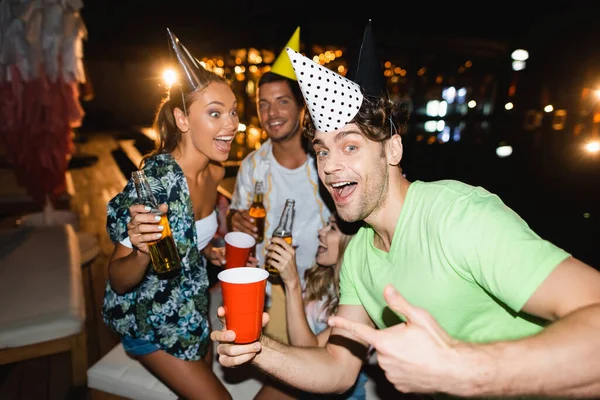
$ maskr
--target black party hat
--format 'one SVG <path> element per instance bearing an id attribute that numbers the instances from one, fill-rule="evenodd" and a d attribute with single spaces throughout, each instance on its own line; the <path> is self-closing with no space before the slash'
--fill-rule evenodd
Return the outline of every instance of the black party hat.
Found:
<path id="1" fill-rule="evenodd" d="M 205 74 L 207 74 L 207 71 L 196 58 L 191 55 L 191 54 L 171 30 L 167 28 L 170 44 L 177 58 L 179 66 L 178 82 L 181 86 L 181 90 L 184 92 L 190 92 L 195 90 L 199 87 L 204 85 L 202 82 L 206 82 L 206 79 L 202 79 Z"/>
<path id="2" fill-rule="evenodd" d="M 370 96 L 378 97 L 382 95 L 387 95 L 387 90 L 381 62 L 377 53 L 371 20 L 369 19 L 363 35 L 363 41 L 358 51 L 358 55 L 356 61 L 350 65 L 346 77 L 354 82 L 359 84 L 363 90 L 365 95 Z"/>

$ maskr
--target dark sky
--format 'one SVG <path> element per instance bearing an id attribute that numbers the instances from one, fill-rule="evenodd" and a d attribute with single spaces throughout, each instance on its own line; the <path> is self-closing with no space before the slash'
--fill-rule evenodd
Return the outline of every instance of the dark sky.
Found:
<path id="1" fill-rule="evenodd" d="M 219 52 L 231 48 L 251 46 L 281 48 L 292 34 L 296 26 L 301 25 L 301 41 L 306 42 L 350 46 L 360 42 L 367 19 L 372 18 L 376 37 L 388 46 L 403 45 L 414 35 L 430 34 L 494 39 L 518 44 L 532 40 L 541 41 L 548 35 L 555 37 L 578 35 L 589 36 L 584 31 L 594 28 L 600 7 L 599 2 L 561 2 L 555 7 L 541 7 L 542 3 L 522 1 L 518 2 L 503 1 L 451 2 L 441 6 L 422 0 L 408 2 L 395 0 L 383 1 L 358 0 L 363 4 L 353 8 L 348 1 L 263 1 L 213 0 L 209 1 L 187 0 L 86 0 L 82 13 L 89 32 L 89 39 L 86 45 L 88 56 L 95 57 L 108 49 L 129 46 L 137 47 L 166 45 L 166 27 L 170 27 L 185 44 L 191 41 L 204 52 Z M 532 10 L 524 10 L 522 5 Z"/>

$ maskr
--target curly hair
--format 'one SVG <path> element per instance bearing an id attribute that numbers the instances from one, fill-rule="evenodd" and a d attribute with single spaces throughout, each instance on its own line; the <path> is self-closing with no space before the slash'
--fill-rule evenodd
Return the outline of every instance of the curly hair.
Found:
<path id="1" fill-rule="evenodd" d="M 403 134 L 406 132 L 409 116 L 408 107 L 404 103 L 390 101 L 387 95 L 375 97 L 365 95 L 363 101 L 359 110 L 355 117 L 349 122 L 356 124 L 367 139 L 378 142 L 383 142 L 391 137 L 390 132 L 394 133 Z M 314 137 L 316 129 L 306 105 L 303 110 L 303 123 L 304 133 L 307 138 L 312 141 Z"/>

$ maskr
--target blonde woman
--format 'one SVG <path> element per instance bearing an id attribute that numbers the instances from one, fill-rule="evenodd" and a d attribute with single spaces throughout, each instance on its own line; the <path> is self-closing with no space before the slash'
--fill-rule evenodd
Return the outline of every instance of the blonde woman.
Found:
<path id="1" fill-rule="evenodd" d="M 323 346 L 327 343 L 331 330 L 326 320 L 337 311 L 339 297 L 339 274 L 342 263 L 344 250 L 359 227 L 339 220 L 336 215 L 331 215 L 326 226 L 318 231 L 319 244 L 314 265 L 305 272 L 305 287 L 302 289 L 295 262 L 295 248 L 279 238 L 272 238 L 271 242 L 266 248 L 270 265 L 278 269 L 286 291 L 287 332 L 291 345 L 303 347 Z M 293 392 L 291 388 L 284 393 L 272 386 L 264 386 L 254 399 L 281 399 L 298 398 L 305 399 L 332 398 L 330 395 L 321 395 Z M 354 386 L 347 392 L 334 398 L 358 400 L 366 398 L 365 390 L 366 374 L 362 371 Z"/>

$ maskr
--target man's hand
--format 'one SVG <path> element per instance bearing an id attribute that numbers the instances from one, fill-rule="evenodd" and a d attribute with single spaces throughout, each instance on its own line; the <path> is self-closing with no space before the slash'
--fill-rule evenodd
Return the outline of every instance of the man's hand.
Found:
<path id="1" fill-rule="evenodd" d="M 248 210 L 236 210 L 233 214 L 231 221 L 231 231 L 238 231 L 246 233 L 252 235 L 256 239 L 258 238 L 257 229 L 255 225 L 255 220 L 249 215 Z"/>
<path id="2" fill-rule="evenodd" d="M 401 392 L 424 393 L 430 393 L 444 391 L 440 384 L 453 385 L 453 378 L 452 374 L 455 370 L 456 348 L 459 342 L 451 338 L 427 311 L 412 305 L 389 283 L 384 290 L 384 296 L 390 308 L 399 314 L 405 316 L 406 322 L 381 330 L 376 330 L 366 325 L 339 317 L 330 317 L 329 325 L 347 330 L 357 337 L 373 346 L 376 350 L 379 365 L 383 369 L 388 380 Z"/>
<path id="3" fill-rule="evenodd" d="M 216 330 L 211 332 L 211 340 L 221 343 L 217 347 L 218 359 L 221 364 L 226 367 L 234 367 L 253 360 L 256 355 L 262 348 L 260 341 L 249 344 L 239 345 L 232 343 L 235 339 L 236 335 L 234 331 L 226 329 L 226 324 L 225 311 L 223 307 L 218 307 L 217 314 L 223 325 L 222 330 Z M 269 322 L 269 316 L 267 313 L 263 313 L 263 319 L 262 323 L 263 327 Z"/>

